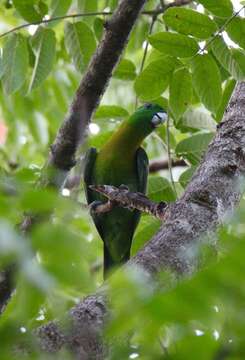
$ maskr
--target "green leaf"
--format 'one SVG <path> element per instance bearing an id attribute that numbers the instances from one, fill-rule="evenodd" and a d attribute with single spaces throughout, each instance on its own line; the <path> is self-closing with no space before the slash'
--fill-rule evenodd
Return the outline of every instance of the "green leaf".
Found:
<path id="1" fill-rule="evenodd" d="M 77 70 L 81 72 L 84 70 L 90 59 L 96 47 L 96 42 L 93 33 L 90 28 L 85 22 L 80 21 L 75 23 L 67 23 L 65 27 L 65 41 L 66 47 L 72 59 Z"/>
<path id="2" fill-rule="evenodd" d="M 81 252 L 85 250 L 82 246 L 82 243 L 77 235 L 63 226 L 55 224 L 51 227 L 46 224 L 38 227 L 32 234 L 32 245 L 39 254 L 44 268 L 58 279 L 61 284 L 65 284 L 69 286 L 75 286 L 80 287 L 85 279 L 81 275 L 86 271 L 87 263 L 85 259 L 81 262 Z M 66 269 L 64 273 L 64 268 Z"/>
<path id="3" fill-rule="evenodd" d="M 96 17 L 93 24 L 93 27 L 95 35 L 98 41 L 100 41 L 104 30 L 104 22 L 101 18 L 97 17 Z"/>
<path id="4" fill-rule="evenodd" d="M 223 93 L 221 103 L 216 114 L 216 121 L 219 122 L 222 120 L 224 113 L 229 101 L 233 91 L 236 84 L 236 81 L 232 79 L 228 80 L 227 79 Z"/>
<path id="5" fill-rule="evenodd" d="M 45 213 L 51 211 L 55 206 L 57 204 L 58 198 L 57 194 L 55 192 L 47 190 L 48 189 L 33 189 L 30 187 L 28 191 L 24 192 L 22 192 L 20 202 L 21 200 L 22 211 L 24 211 L 36 213 Z"/>
<path id="6" fill-rule="evenodd" d="M 77 0 L 78 4 L 78 6 L 79 12 L 84 13 L 92 13 L 97 12 L 98 8 L 99 1 L 97 0 Z M 85 22 L 91 24 L 93 21 L 94 17 L 92 16 L 87 16 L 89 17 L 85 17 L 84 20 Z"/>
<path id="7" fill-rule="evenodd" d="M 240 76 L 239 77 L 240 80 L 244 80 L 245 78 L 245 51 L 240 49 L 231 49 L 232 58 L 233 58 L 239 71 Z"/>
<path id="8" fill-rule="evenodd" d="M 216 32 L 217 28 L 216 23 L 207 16 L 196 11 L 190 9 L 178 7 L 169 8 L 164 14 L 163 18 L 166 25 L 170 27 L 174 30 L 183 34 L 191 35 L 200 39 L 206 39 L 212 36 Z"/>
<path id="9" fill-rule="evenodd" d="M 203 129 L 215 132 L 216 130 L 216 123 L 212 116 L 210 114 L 206 109 L 198 108 L 194 108 L 190 107 L 185 113 L 178 123 L 178 127 L 185 126 L 183 127 L 188 127 L 194 129 Z"/>
<path id="10" fill-rule="evenodd" d="M 53 30 L 41 27 L 39 29 L 31 40 L 31 45 L 36 58 L 35 57 L 35 62 L 30 83 L 29 90 L 30 91 L 40 86 L 42 82 L 46 79 L 52 69 L 53 64 L 55 60 L 55 56 L 56 52 L 55 50 L 56 44 L 55 34 Z"/>
<path id="11" fill-rule="evenodd" d="M 174 71 L 170 84 L 170 90 L 169 105 L 171 110 L 175 117 L 177 121 L 186 110 L 191 103 L 192 95 L 192 82 L 191 75 L 187 68 L 181 68 Z"/>
<path id="12" fill-rule="evenodd" d="M 4 72 L 3 59 L 1 52 L 0 55 L 0 80 Z"/>
<path id="13" fill-rule="evenodd" d="M 212 51 L 216 58 L 225 69 L 229 71 L 229 72 L 236 80 L 241 81 L 245 78 L 245 63 L 244 52 L 241 50 L 234 49 L 230 50 L 227 46 L 222 37 L 221 36 L 215 38 L 211 45 Z"/>
<path id="14" fill-rule="evenodd" d="M 134 86 L 137 95 L 143 100 L 151 100 L 156 98 L 160 96 L 164 90 L 166 90 L 170 80 L 170 77 L 176 65 L 173 58 L 167 56 L 161 59 L 151 62 L 142 72 L 136 79 Z"/>
<path id="15" fill-rule="evenodd" d="M 66 14 L 69 9 L 69 8 L 71 4 L 72 0 L 52 0 L 50 7 L 50 16 L 53 17 L 61 16 Z"/>
<path id="16" fill-rule="evenodd" d="M 26 21 L 31 22 L 36 22 L 42 20 L 42 19 L 45 14 L 42 10 L 43 10 L 42 5 L 40 8 L 38 5 L 39 1 L 35 0 L 13 0 L 13 3 L 15 7 L 19 13 Z"/>
<path id="17" fill-rule="evenodd" d="M 201 134 L 196 134 L 179 142 L 176 147 L 176 155 L 179 157 L 183 157 L 187 159 L 190 163 L 197 166 L 201 159 L 214 135 L 213 133 L 203 133 Z"/>
<path id="18" fill-rule="evenodd" d="M 88 12 L 93 12 L 97 10 L 98 4 L 97 5 L 98 1 L 96 0 L 77 0 L 79 11 Z"/>
<path id="19" fill-rule="evenodd" d="M 215 113 L 220 104 L 221 100 L 222 93 L 221 84 L 221 78 L 220 74 L 219 69 L 214 59 L 208 54 L 198 55 L 192 60 L 191 65 L 193 76 L 193 85 L 198 95 L 206 108 Z"/>
<path id="20" fill-rule="evenodd" d="M 167 145 L 168 141 L 167 130 L 166 126 L 159 126 L 156 131 L 167 148 Z M 174 133 L 171 131 L 169 131 L 170 139 L 170 147 L 171 149 L 175 149 L 176 145 L 176 139 Z"/>
<path id="21" fill-rule="evenodd" d="M 149 36 L 149 41 L 152 46 L 158 50 L 164 53 L 174 56 L 182 58 L 194 56 L 198 52 L 199 48 L 198 44 L 194 39 L 189 37 L 185 35 L 168 32 L 162 32 Z"/>
<path id="22" fill-rule="evenodd" d="M 113 77 L 123 80 L 134 80 L 136 76 L 136 68 L 133 62 L 127 59 L 122 59 L 115 70 L 113 74 Z"/>
<path id="23" fill-rule="evenodd" d="M 28 124 L 32 135 L 36 141 L 38 141 L 39 144 L 43 146 L 47 146 L 49 138 L 48 137 L 48 126 L 47 121 L 44 116 L 43 116 L 39 113 L 35 112 L 32 116 L 28 117 Z"/>
<path id="24" fill-rule="evenodd" d="M 126 117 L 129 115 L 127 111 L 123 108 L 119 106 L 111 105 L 101 105 L 97 110 L 94 117 L 96 119 L 101 119 L 105 118 L 107 119 L 109 118 L 118 119 Z"/>
<path id="25" fill-rule="evenodd" d="M 18 90 L 23 84 L 25 80 L 28 68 L 28 56 L 27 41 L 22 35 L 18 34 L 14 34 L 9 36 L 5 44 L 3 49 L 2 66 L 2 70 L 3 74 L 2 79 L 4 89 L 8 95 Z"/>
<path id="26" fill-rule="evenodd" d="M 150 176 L 148 180 L 148 187 L 147 196 L 153 201 L 158 202 L 163 201 L 170 202 L 175 200 L 176 198 L 171 183 L 165 178 L 158 176 Z"/>
<path id="27" fill-rule="evenodd" d="M 233 6 L 231 1 L 229 0 L 220 0 L 216 1 L 212 0 L 198 0 L 199 3 L 203 5 L 206 9 L 216 16 L 221 17 L 228 17 L 232 16 L 233 12 Z"/>
<path id="28" fill-rule="evenodd" d="M 184 189 L 187 186 L 191 179 L 197 168 L 198 167 L 193 166 L 189 168 L 181 174 L 179 178 L 179 182 Z"/>
<path id="29" fill-rule="evenodd" d="M 245 18 L 237 17 L 235 17 L 228 25 L 226 28 L 226 30 L 230 38 L 241 47 L 244 49 L 245 49 Z"/>

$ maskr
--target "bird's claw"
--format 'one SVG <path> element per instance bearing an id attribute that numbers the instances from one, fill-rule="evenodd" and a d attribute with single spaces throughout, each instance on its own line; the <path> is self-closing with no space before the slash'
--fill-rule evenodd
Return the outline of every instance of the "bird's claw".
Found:
<path id="1" fill-rule="evenodd" d="M 124 190 L 129 191 L 129 190 L 128 186 L 127 186 L 123 184 L 122 183 L 119 187 L 120 190 Z"/>
<path id="2" fill-rule="evenodd" d="M 98 215 L 103 213 L 107 213 L 111 211 L 115 205 L 115 202 L 108 200 L 107 202 L 95 201 L 90 204 L 90 214 L 93 215 Z"/>
<path id="3" fill-rule="evenodd" d="M 89 210 L 91 215 L 96 214 L 97 212 L 98 207 L 104 204 L 102 201 L 93 201 L 89 206 Z"/>

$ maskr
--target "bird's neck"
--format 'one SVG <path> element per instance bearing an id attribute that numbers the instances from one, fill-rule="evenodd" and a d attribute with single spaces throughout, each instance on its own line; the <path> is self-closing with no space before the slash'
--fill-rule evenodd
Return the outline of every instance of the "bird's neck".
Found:
<path id="1" fill-rule="evenodd" d="M 120 151 L 123 157 L 124 155 L 123 151 L 125 151 L 125 155 L 128 153 L 135 152 L 139 147 L 146 136 L 145 134 L 140 131 L 132 124 L 130 124 L 126 121 L 121 124 L 121 125 L 118 130 L 114 133 L 110 139 L 104 147 L 108 147 L 108 150 L 112 151 L 121 149 L 120 150 Z"/>

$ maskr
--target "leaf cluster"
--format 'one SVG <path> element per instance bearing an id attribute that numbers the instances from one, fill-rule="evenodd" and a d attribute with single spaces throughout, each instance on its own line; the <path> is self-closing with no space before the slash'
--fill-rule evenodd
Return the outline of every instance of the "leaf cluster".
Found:
<path id="1" fill-rule="evenodd" d="M 51 144 L 63 120 L 81 79 L 103 34 L 105 21 L 109 19 L 102 12 L 113 11 L 119 2 L 112 0 L 15 0 L 0 2 L 0 19 L 7 31 L 26 22 L 33 23 L 54 17 L 79 13 L 87 16 L 58 20 L 22 28 L 0 38 L 0 268 L 15 262 L 17 290 L 0 320 L 0 339 L 1 359 L 12 359 L 12 346 L 32 340 L 31 332 L 33 328 L 54 317 L 60 317 L 83 296 L 97 289 L 102 284 L 102 245 L 88 214 L 81 204 L 85 202 L 83 185 L 78 180 L 81 176 L 81 166 L 79 162 L 70 175 L 63 194 L 56 194 L 53 189 L 38 189 L 36 185 Z M 87 145 L 100 147 L 117 128 L 121 121 L 135 110 L 135 103 L 156 102 L 168 110 L 170 119 L 169 142 L 166 127 L 161 127 L 143 143 L 150 159 L 167 157 L 168 146 L 173 159 L 182 158 L 188 163 L 184 171 L 174 169 L 174 185 L 168 171 L 149 176 L 148 195 L 152 200 L 171 202 L 183 193 L 216 131 L 216 126 L 221 120 L 235 84 L 245 79 L 245 25 L 242 13 L 236 14 L 231 0 L 199 0 L 186 7 L 171 7 L 158 17 L 149 35 L 150 15 L 141 15 L 130 36 L 128 44 L 121 59 L 113 73 L 111 81 L 99 107 L 93 116 Z M 171 289 L 165 287 L 170 275 L 161 274 L 157 291 L 138 270 L 118 273 L 109 286 L 114 312 L 107 330 L 109 336 L 118 337 L 126 332 L 133 333 L 129 346 L 115 341 L 110 358 L 170 359 L 213 359 L 226 352 L 229 359 L 244 358 L 244 296 L 243 275 L 244 204 L 229 226 L 218 234 L 220 247 L 214 249 L 215 239 L 204 239 L 200 261 L 208 267 Z M 132 256 L 146 243 L 159 228 L 160 222 L 144 214 L 135 235 L 132 250 Z M 23 214 L 38 214 L 40 220 L 28 234 L 20 234 L 15 226 L 22 221 Z M 157 0 L 148 0 L 144 11 L 154 10 L 159 4 Z M 43 359 L 33 344 L 33 358 Z M 147 41 L 149 45 L 142 71 L 141 70 Z M 61 353 L 56 358 L 69 359 L 68 353 Z M 213 262 L 217 252 L 219 263 Z M 231 41 L 227 42 L 227 33 Z"/>

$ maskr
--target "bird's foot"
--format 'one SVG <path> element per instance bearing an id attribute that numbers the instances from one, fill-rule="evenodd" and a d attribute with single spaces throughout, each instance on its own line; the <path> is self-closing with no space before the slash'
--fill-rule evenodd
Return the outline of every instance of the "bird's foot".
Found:
<path id="1" fill-rule="evenodd" d="M 121 190 L 129 191 L 129 187 L 123 184 L 122 183 L 119 187 L 120 191 Z"/>
<path id="2" fill-rule="evenodd" d="M 115 206 L 120 206 L 132 210 L 136 209 L 149 214 L 161 220 L 165 220 L 168 215 L 169 211 L 169 207 L 167 203 L 163 202 L 156 203 L 150 200 L 145 194 L 137 192 L 130 192 L 126 186 L 122 185 L 118 188 L 114 186 L 108 185 L 98 185 L 96 186 L 90 186 L 90 188 L 102 194 L 108 198 L 108 203 L 104 203 L 101 207 L 96 209 L 98 213 L 99 212 L 106 212 L 111 210 Z"/>
<path id="3" fill-rule="evenodd" d="M 92 215 L 99 214 L 109 212 L 114 206 L 114 204 L 110 201 L 105 202 L 105 203 L 101 201 L 93 201 L 89 206 L 91 216 Z"/>

